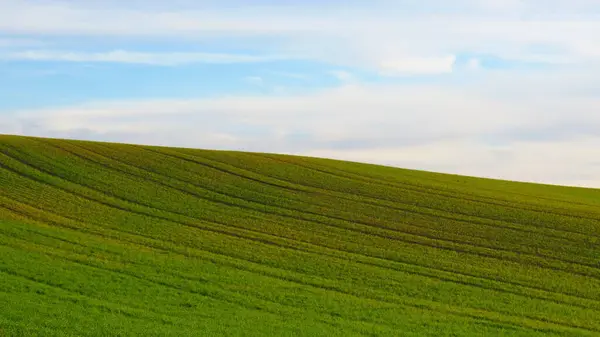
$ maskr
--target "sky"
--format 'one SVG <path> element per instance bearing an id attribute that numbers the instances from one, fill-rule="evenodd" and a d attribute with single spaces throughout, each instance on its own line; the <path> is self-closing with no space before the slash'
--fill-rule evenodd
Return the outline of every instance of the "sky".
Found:
<path id="1" fill-rule="evenodd" d="M 596 0 L 245 0 L 63 0 L 0 0 L 0 133 L 158 145 L 282 153 L 342 159 L 416 169 L 513 180 L 600 188 L 600 2 Z"/>

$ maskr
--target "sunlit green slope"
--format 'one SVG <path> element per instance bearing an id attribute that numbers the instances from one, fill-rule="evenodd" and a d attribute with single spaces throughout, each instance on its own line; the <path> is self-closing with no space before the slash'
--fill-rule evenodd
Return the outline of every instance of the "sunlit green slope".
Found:
<path id="1" fill-rule="evenodd" d="M 20 137 L 0 135 L 0 336 L 479 336 L 600 336 L 600 190 L 547 186 L 472 178 L 321 159 L 264 154 L 168 148 Z"/>

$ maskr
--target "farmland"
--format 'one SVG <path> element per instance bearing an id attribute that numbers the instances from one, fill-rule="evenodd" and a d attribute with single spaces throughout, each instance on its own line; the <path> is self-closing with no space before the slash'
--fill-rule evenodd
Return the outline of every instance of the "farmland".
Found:
<path id="1" fill-rule="evenodd" d="M 600 190 L 490 180 L 323 159 L 258 153 L 186 149 L 0 135 L 0 336 L 268 336 L 600 336 Z"/>

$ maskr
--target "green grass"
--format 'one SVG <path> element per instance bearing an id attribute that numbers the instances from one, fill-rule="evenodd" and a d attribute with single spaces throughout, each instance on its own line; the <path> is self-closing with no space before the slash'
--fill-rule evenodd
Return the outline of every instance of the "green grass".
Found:
<path id="1" fill-rule="evenodd" d="M 0 336 L 430 336 L 600 336 L 600 190 L 498 181 L 322 159 L 278 155 L 127 145 L 0 135 Z"/>

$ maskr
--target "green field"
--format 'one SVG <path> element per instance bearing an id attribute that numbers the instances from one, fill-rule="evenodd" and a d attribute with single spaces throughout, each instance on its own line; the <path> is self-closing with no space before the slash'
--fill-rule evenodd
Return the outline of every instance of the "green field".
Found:
<path id="1" fill-rule="evenodd" d="M 322 159 L 279 155 L 142 146 L 0 135 L 0 336 L 570 336 L 600 336 L 600 190 L 498 181 Z"/>

